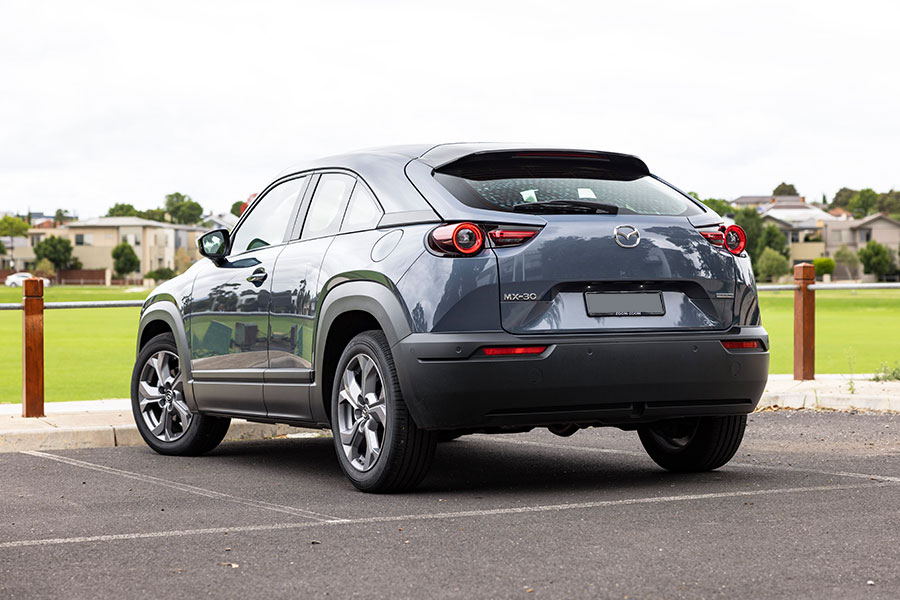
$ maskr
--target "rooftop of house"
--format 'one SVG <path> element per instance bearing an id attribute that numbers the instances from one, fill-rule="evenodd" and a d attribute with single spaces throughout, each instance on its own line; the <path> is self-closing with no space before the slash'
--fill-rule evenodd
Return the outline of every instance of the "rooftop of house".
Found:
<path id="1" fill-rule="evenodd" d="M 736 206 L 765 204 L 776 203 L 805 203 L 805 197 L 797 195 L 770 195 L 766 196 L 740 196 L 731 202 Z"/>
<path id="2" fill-rule="evenodd" d="M 790 224 L 794 229 L 814 229 L 822 226 L 821 224 L 826 221 L 836 220 L 837 218 L 821 209 L 806 203 L 780 203 L 763 207 L 762 218 L 771 218 L 781 222 Z"/>
<path id="3" fill-rule="evenodd" d="M 850 219 L 829 221 L 828 226 L 831 229 L 849 229 L 853 230 L 870 226 L 874 221 L 883 220 L 900 228 L 900 222 L 897 221 L 882 213 L 876 213 L 861 219 Z"/>
<path id="4" fill-rule="evenodd" d="M 97 218 L 89 219 L 67 223 L 63 227 L 70 228 L 93 227 L 151 227 L 201 231 L 206 229 L 193 225 L 187 225 L 162 222 L 136 217 L 99 217 Z"/>

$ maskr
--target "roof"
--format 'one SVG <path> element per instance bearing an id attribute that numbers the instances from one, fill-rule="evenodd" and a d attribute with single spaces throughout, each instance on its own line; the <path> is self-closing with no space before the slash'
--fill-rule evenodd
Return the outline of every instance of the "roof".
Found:
<path id="1" fill-rule="evenodd" d="M 776 204 L 769 207 L 761 214 L 763 218 L 770 218 L 790 224 L 794 229 L 812 229 L 820 227 L 820 222 L 837 220 L 836 217 L 820 209 L 805 203 L 789 203 L 784 205 L 780 204 Z"/>
<path id="2" fill-rule="evenodd" d="M 893 219 L 882 213 L 876 213 L 852 222 L 851 228 L 857 228 L 865 226 L 877 220 L 884 220 L 899 227 L 900 227 L 900 222 Z"/>
<path id="3" fill-rule="evenodd" d="M 157 221 L 136 217 L 99 217 L 97 218 L 71 222 L 62 226 L 68 228 L 93 227 L 156 227 L 176 229 L 201 230 L 204 228 L 198 226 L 178 224 Z"/>
<path id="4" fill-rule="evenodd" d="M 741 196 L 732 201 L 732 204 L 737 205 L 765 204 L 774 203 L 800 203 L 805 201 L 803 196 L 795 195 L 768 195 L 766 196 Z"/>

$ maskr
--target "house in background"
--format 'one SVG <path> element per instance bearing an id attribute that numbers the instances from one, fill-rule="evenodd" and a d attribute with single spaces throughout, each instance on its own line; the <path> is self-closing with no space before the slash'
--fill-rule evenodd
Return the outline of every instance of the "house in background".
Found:
<path id="1" fill-rule="evenodd" d="M 825 224 L 838 218 L 817 207 L 805 202 L 777 202 L 760 207 L 763 211 L 761 217 L 764 226 L 771 224 L 775 225 L 785 236 L 790 250 L 790 259 L 793 265 L 802 262 L 810 262 L 814 259 L 825 256 L 825 244 L 823 240 L 823 228 Z"/>
<path id="2" fill-rule="evenodd" d="M 219 213 L 217 214 L 211 213 L 202 217 L 201 222 L 209 229 L 224 229 L 231 231 L 237 223 L 240 218 L 229 212 L 227 213 Z"/>
<path id="3" fill-rule="evenodd" d="M 737 208 L 741 208 L 750 207 L 759 209 L 768 205 L 781 203 L 784 204 L 790 204 L 805 203 L 805 197 L 789 195 L 769 195 L 767 196 L 742 196 L 737 198 L 730 203 Z"/>
<path id="4" fill-rule="evenodd" d="M 823 235 L 826 255 L 831 257 L 843 244 L 855 253 L 870 241 L 874 240 L 889 247 L 896 253 L 900 250 L 900 222 L 893 219 L 883 214 L 876 214 L 857 220 L 836 220 L 825 223 Z"/>
<path id="5" fill-rule="evenodd" d="M 122 242 L 130 244 L 141 262 L 138 272 L 143 273 L 163 267 L 176 269 L 176 253 L 183 249 L 191 263 L 201 258 L 195 241 L 207 229 L 200 227 L 160 222 L 134 217 L 101 217 L 66 224 L 60 227 L 49 229 L 34 228 L 29 231 L 28 238 L 26 265 L 34 265 L 33 246 L 49 236 L 67 238 L 73 244 L 73 255 L 81 261 L 84 269 L 113 269 L 113 260 L 111 254 L 114 247 Z"/>

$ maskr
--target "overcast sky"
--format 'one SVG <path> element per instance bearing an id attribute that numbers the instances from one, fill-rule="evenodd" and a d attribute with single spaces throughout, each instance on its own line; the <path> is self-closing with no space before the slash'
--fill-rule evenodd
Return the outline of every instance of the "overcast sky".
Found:
<path id="1" fill-rule="evenodd" d="M 101 215 L 116 201 L 142 208 L 161 206 L 165 193 L 187 193 L 209 210 L 223 211 L 262 187 L 275 173 L 295 162 L 357 148 L 389 144 L 450 141 L 533 141 L 638 154 L 657 175 L 708 198 L 767 193 L 785 179 L 810 199 L 830 198 L 839 187 L 900 188 L 900 3 L 894 2 L 615 2 L 490 2 L 187 2 L 50 2 L 1 0 L 0 5 L 0 211 L 68 209 L 83 218 Z"/>

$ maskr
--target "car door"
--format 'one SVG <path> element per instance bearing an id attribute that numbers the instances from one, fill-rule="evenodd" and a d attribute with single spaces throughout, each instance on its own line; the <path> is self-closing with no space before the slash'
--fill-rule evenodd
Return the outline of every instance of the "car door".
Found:
<path id="1" fill-rule="evenodd" d="M 310 185 L 311 193 L 307 194 L 311 199 L 301 207 L 291 239 L 277 259 L 272 285 L 272 299 L 270 313 L 269 368 L 265 376 L 265 396 L 269 417 L 299 420 L 312 420 L 309 402 L 309 386 L 313 380 L 313 354 L 318 295 L 324 282 L 320 275 L 321 264 L 334 235 L 339 232 L 343 216 L 356 181 L 354 175 L 338 172 L 325 172 L 315 176 L 315 180 Z"/>
<path id="2" fill-rule="evenodd" d="M 188 310 L 191 361 L 194 394 L 199 408 L 206 411 L 264 416 L 266 412 L 263 393 L 264 372 L 268 364 L 268 319 L 271 294 L 272 275 L 277 257 L 283 249 L 300 197 L 308 178 L 298 177 L 281 182 L 265 191 L 243 217 L 232 234 L 229 255 L 219 262 L 206 261 L 195 279 Z"/>

